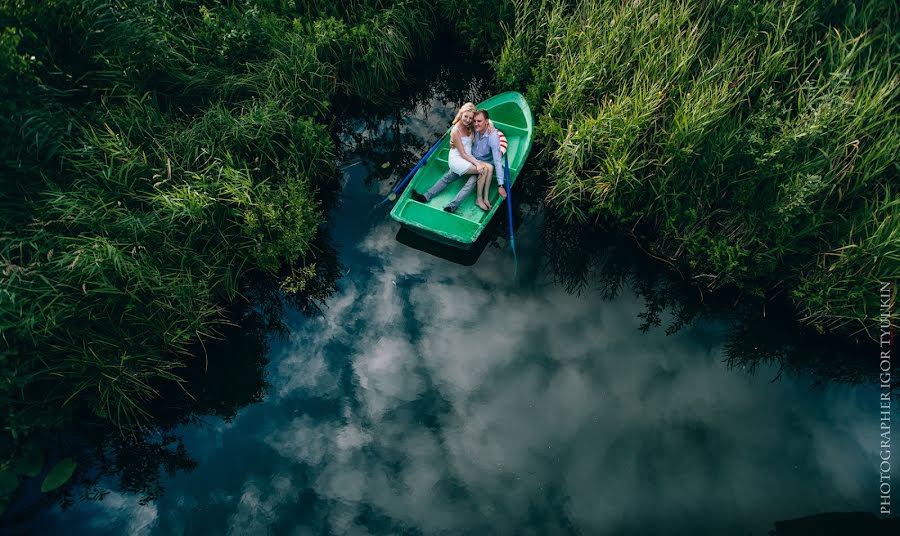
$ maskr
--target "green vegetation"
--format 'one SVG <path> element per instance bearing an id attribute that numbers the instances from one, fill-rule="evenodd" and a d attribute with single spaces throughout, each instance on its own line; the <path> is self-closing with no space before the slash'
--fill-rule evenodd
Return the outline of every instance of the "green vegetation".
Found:
<path id="1" fill-rule="evenodd" d="M 710 289 L 731 286 L 766 299 L 788 292 L 802 321 L 822 331 L 851 334 L 877 325 L 879 282 L 900 279 L 900 204 L 896 155 L 900 153 L 898 11 L 895 2 L 789 0 L 785 2 L 640 0 L 610 1 L 516 0 L 515 16 L 496 66 L 501 88 L 524 88 L 537 116 L 537 141 L 543 144 L 551 181 L 546 199 L 574 223 L 611 225 L 637 235 L 644 247 Z"/>
<path id="2" fill-rule="evenodd" d="M 104 420 L 126 430 L 148 421 L 161 395 L 185 384 L 185 371 L 227 321 L 226 312 L 237 299 L 264 297 L 277 304 L 284 294 L 327 295 L 337 267 L 321 254 L 319 229 L 334 180 L 333 114 L 340 103 L 375 105 L 388 101 L 410 63 L 425 59 L 440 27 L 480 59 L 493 60 L 500 90 L 523 89 L 536 114 L 538 143 L 550 177 L 547 199 L 572 222 L 586 226 L 599 223 L 637 235 L 642 246 L 711 290 L 726 286 L 767 299 L 788 294 L 804 322 L 823 331 L 851 334 L 876 324 L 879 281 L 900 279 L 900 212 L 895 155 L 900 153 L 898 11 L 894 2 L 813 0 L 763 1 L 537 0 L 487 1 L 361 0 L 347 4 L 325 0 L 169 0 L 0 2 L 0 262 L 0 507 L 24 479 L 43 476 L 47 491 L 70 479 L 76 466 L 37 446 L 59 429 Z"/>
<path id="3" fill-rule="evenodd" d="M 70 479 L 74 472 L 77 464 L 72 458 L 64 458 L 57 463 L 49 472 L 45 478 L 41 486 L 41 491 L 45 493 L 58 488 L 64 484 Z"/>
<path id="4" fill-rule="evenodd" d="M 0 6 L 0 247 L 0 446 L 0 501 L 18 486 L 20 461 L 34 457 L 25 447 L 25 437 L 39 437 L 79 421 L 105 419 L 126 430 L 150 419 L 149 407 L 165 383 L 183 383 L 179 371 L 196 352 L 195 341 L 213 338 L 224 321 L 223 306 L 256 290 L 245 288 L 248 278 L 285 281 L 285 292 L 328 292 L 328 286 L 314 283 L 320 268 L 314 246 L 324 213 L 319 194 L 335 187 L 331 108 L 339 100 L 376 102 L 395 87 L 407 62 L 422 54 L 430 42 L 433 12 L 420 0 L 336 2 L 116 1 L 58 0 L 51 2 L 1 1 Z M 43 487 L 53 489 L 71 476 L 75 463 L 58 462 Z"/>

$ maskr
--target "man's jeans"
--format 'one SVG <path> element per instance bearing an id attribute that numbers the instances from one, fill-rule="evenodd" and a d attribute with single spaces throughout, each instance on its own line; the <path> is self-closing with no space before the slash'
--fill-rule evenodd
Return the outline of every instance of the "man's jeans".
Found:
<path id="1" fill-rule="evenodd" d="M 429 201 L 444 189 L 451 183 L 463 176 L 450 171 L 445 175 L 430 188 L 423 196 Z M 477 174 L 468 175 L 469 179 L 459 192 L 452 202 L 447 205 L 451 210 L 457 210 L 462 201 L 471 193 L 474 188 L 477 181 Z"/>

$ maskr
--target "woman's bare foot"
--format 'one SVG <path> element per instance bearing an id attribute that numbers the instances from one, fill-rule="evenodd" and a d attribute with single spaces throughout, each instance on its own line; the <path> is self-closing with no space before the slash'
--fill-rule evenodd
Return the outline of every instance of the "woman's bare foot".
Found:
<path id="1" fill-rule="evenodd" d="M 487 210 L 491 210 L 492 208 L 492 206 L 487 199 L 485 199 L 481 202 L 487 207 Z"/>
<path id="2" fill-rule="evenodd" d="M 476 205 L 483 210 L 487 211 L 491 209 L 490 208 L 484 204 L 482 200 L 480 199 L 479 198 L 476 202 Z"/>

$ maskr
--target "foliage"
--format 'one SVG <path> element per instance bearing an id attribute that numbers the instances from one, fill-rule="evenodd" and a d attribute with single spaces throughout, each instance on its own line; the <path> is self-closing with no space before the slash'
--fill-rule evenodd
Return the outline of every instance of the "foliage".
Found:
<path id="1" fill-rule="evenodd" d="M 789 295 L 803 320 L 818 329 L 846 333 L 872 328 L 877 323 L 879 282 L 900 278 L 900 226 L 895 155 L 900 151 L 899 80 L 892 66 L 898 64 L 898 10 L 893 2 L 837 2 L 810 0 L 735 2 L 516 0 L 514 22 L 509 28 L 496 70 L 499 85 L 524 90 L 537 114 L 536 136 L 553 163 L 547 199 L 574 222 L 607 222 L 640 235 L 648 250 L 687 271 L 701 285 L 713 289 L 728 285 L 759 296 Z"/>
<path id="2" fill-rule="evenodd" d="M 512 21 L 515 13 L 513 0 L 476 0 L 465 2 L 446 0 L 440 0 L 436 3 L 441 24 L 449 33 L 443 38 L 459 43 L 470 57 L 470 61 L 481 63 L 494 64 L 507 37 L 504 30 Z"/>
<path id="3" fill-rule="evenodd" d="M 41 487 L 41 491 L 45 493 L 58 488 L 67 482 L 72 476 L 77 465 L 75 461 L 71 458 L 64 458 L 57 463 L 49 472 L 42 483 Z"/>
<path id="4" fill-rule="evenodd" d="M 292 293 L 304 310 L 331 291 L 334 267 L 321 256 L 322 197 L 336 185 L 330 109 L 336 98 L 374 102 L 397 86 L 405 64 L 423 52 L 431 39 L 431 9 L 419 0 L 363 1 L 345 5 L 330 2 L 112 1 L 61 0 L 35 3 L 0 0 L 0 173 L 0 419 L 3 423 L 0 463 L 19 456 L 24 440 L 78 422 L 106 420 L 127 431 L 151 419 L 153 403 L 169 385 L 184 386 L 183 369 L 197 350 L 196 342 L 214 338 L 226 322 L 223 306 L 259 293 Z"/>

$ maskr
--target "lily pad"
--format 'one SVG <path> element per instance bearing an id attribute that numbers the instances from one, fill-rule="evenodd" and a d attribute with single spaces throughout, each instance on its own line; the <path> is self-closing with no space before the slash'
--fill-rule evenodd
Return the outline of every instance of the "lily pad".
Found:
<path id="1" fill-rule="evenodd" d="M 45 493 L 58 488 L 67 482 L 72 476 L 77 465 L 75 461 L 71 458 L 64 458 L 55 465 L 50 471 L 44 480 L 41 486 L 41 491 Z"/>
<path id="2" fill-rule="evenodd" d="M 382 169 L 387 169 L 391 165 L 389 161 L 388 162 L 384 162 L 381 166 Z"/>

